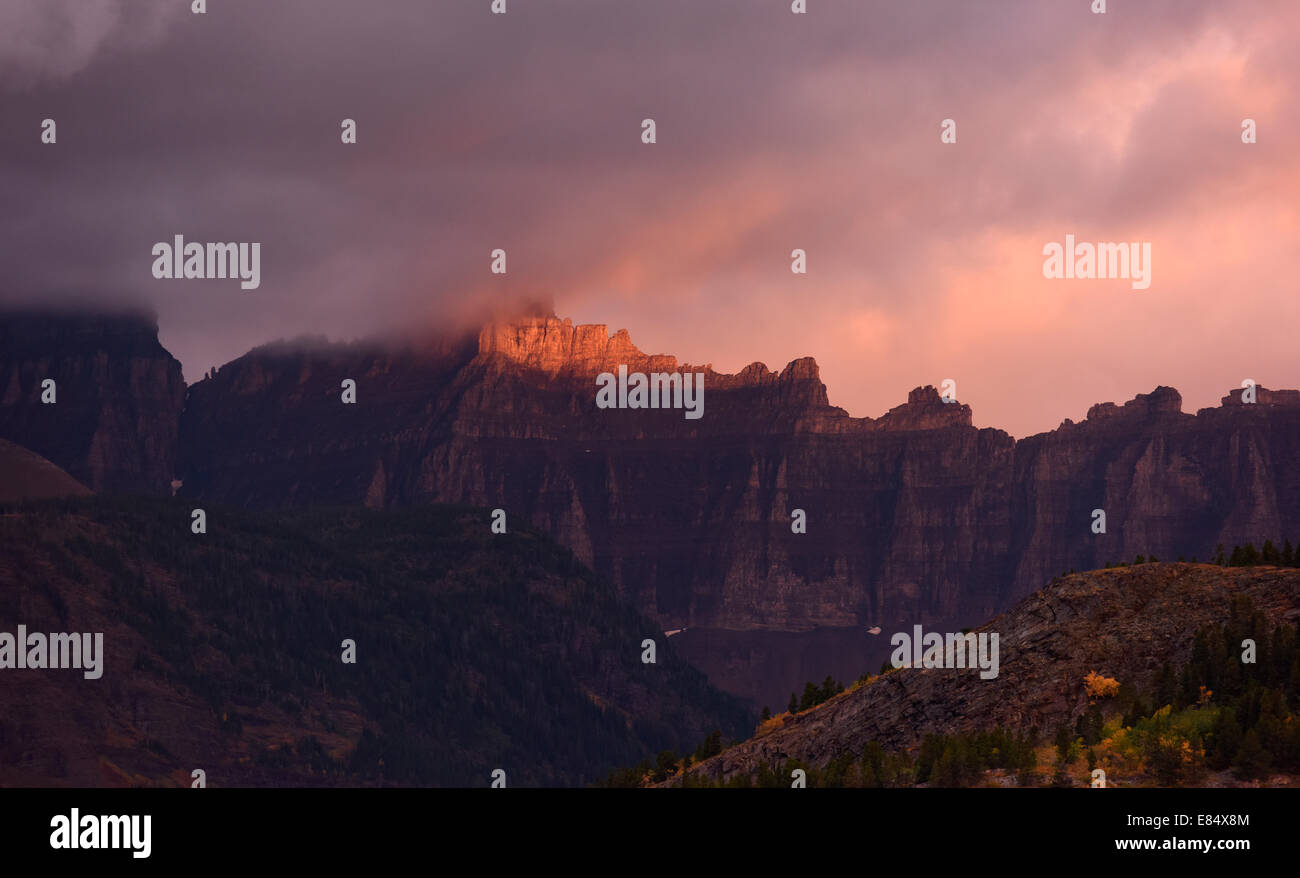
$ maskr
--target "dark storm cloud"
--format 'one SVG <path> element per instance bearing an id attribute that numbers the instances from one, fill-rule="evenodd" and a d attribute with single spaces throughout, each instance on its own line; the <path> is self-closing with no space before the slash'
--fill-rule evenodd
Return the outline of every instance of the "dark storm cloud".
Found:
<path id="1" fill-rule="evenodd" d="M 1108 16 L 1089 15 L 1085 0 L 907 1 L 811 0 L 808 16 L 792 16 L 784 0 L 622 0 L 611 2 L 510 1 L 507 16 L 490 15 L 488 0 L 210 2 L 207 15 L 189 15 L 187 2 L 6 2 L 0 11 L 0 295 L 7 299 L 147 300 L 158 310 L 164 343 L 184 361 L 189 379 L 269 338 L 319 332 L 346 337 L 445 319 L 469 304 L 551 293 L 563 314 L 629 327 L 642 346 L 725 367 L 817 355 L 835 401 L 860 414 L 876 414 L 956 361 L 971 386 L 1006 387 L 1015 367 L 987 372 L 1010 345 L 991 331 L 981 351 L 939 316 L 982 295 L 990 329 L 1022 328 L 1023 298 L 988 291 L 1025 284 L 988 266 L 987 253 L 1025 252 L 1032 275 L 1044 235 L 1091 229 L 1131 238 L 1211 216 L 1225 199 L 1251 200 L 1295 185 L 1285 145 L 1296 126 L 1279 112 L 1246 166 L 1234 137 L 1240 117 L 1294 97 L 1294 5 L 1275 0 L 1114 2 Z M 192 241 L 262 241 L 262 287 L 246 293 L 234 281 L 155 281 L 149 248 L 177 233 Z M 1022 423 L 1045 427 L 1109 393 L 1094 383 L 1029 413 Z M 1027 408 L 1014 389 L 984 391 L 990 421 Z M 802 288 L 791 287 L 787 256 L 794 245 L 809 249 L 813 267 Z M 938 121 L 959 119 L 961 149 L 942 151 Z M 1147 373 L 1124 364 L 1116 383 L 1142 391 Z M 488 273 L 490 250 L 509 250 L 509 276 Z M 1056 346 L 1068 350 L 1074 315 L 1059 311 Z M 39 122 L 57 119 L 59 144 L 39 144 Z M 341 119 L 357 119 L 358 145 L 339 143 Z M 640 120 L 656 118 L 659 143 L 640 144 Z"/>

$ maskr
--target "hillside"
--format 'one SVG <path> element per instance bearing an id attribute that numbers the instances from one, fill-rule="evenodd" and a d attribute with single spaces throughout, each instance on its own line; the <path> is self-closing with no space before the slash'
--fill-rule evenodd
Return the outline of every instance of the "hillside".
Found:
<path id="1" fill-rule="evenodd" d="M 612 589 L 545 536 L 521 529 L 493 536 L 487 511 L 439 506 L 393 512 L 355 510 L 256 515 L 208 508 L 207 534 L 191 534 L 188 502 L 94 498 L 12 505 L 0 519 L 0 616 L 4 631 L 103 632 L 106 657 L 102 678 L 88 680 L 77 670 L 7 670 L 0 692 L 0 785 L 189 784 L 192 769 L 202 768 L 210 785 L 488 785 L 492 770 L 503 768 L 511 786 L 584 784 L 658 749 L 694 746 L 714 728 L 737 735 L 753 718 L 678 657 L 657 627 L 620 601 Z M 641 663 L 642 639 L 658 641 L 658 664 Z M 356 664 L 341 662 L 343 639 L 356 641 Z"/>
<path id="2" fill-rule="evenodd" d="M 57 466 L 39 455 L 13 443 L 0 438 L 0 503 L 9 503 L 24 499 L 39 499 L 66 496 L 82 496 L 91 493 L 86 487 Z"/>
<path id="3" fill-rule="evenodd" d="M 816 768 L 846 758 L 857 758 L 877 746 L 887 753 L 914 750 L 931 735 L 967 735 L 1000 729 L 1048 741 L 1060 727 L 1072 728 L 1098 700 L 1085 689 L 1084 677 L 1094 672 L 1117 682 L 1152 706 L 1161 707 L 1158 677 L 1166 665 L 1177 669 L 1192 659 L 1197 632 L 1235 617 L 1234 602 L 1246 597 L 1260 617 L 1257 636 L 1263 641 L 1265 626 L 1300 621 L 1300 569 L 1272 567 L 1226 568 L 1203 564 L 1151 563 L 1071 575 L 1057 579 L 974 632 L 998 632 L 1000 644 L 999 676 L 982 680 L 978 669 L 898 668 L 890 671 L 804 712 L 777 718 L 756 735 L 690 769 L 697 778 L 716 782 L 758 776 L 762 768 L 792 760 Z M 1289 663 L 1278 671 L 1291 686 L 1300 686 L 1300 664 L 1294 671 Z M 1236 662 L 1241 640 L 1235 639 L 1226 657 Z M 1261 662 L 1269 661 L 1265 643 Z"/>

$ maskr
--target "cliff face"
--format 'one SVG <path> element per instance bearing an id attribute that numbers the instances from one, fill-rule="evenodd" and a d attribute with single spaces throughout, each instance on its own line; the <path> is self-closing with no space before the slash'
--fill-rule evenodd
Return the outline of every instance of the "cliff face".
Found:
<path id="1" fill-rule="evenodd" d="M 853 418 L 830 404 L 815 361 L 800 358 L 776 373 L 757 362 L 732 375 L 639 351 L 623 331 L 537 316 L 409 346 L 302 341 L 262 346 L 190 387 L 180 428 L 178 473 L 186 496 L 245 508 L 352 503 L 379 509 L 450 501 L 506 510 L 509 522 L 529 521 L 566 545 L 666 629 L 687 627 L 676 647 L 732 690 L 776 708 L 811 675 L 852 678 L 879 667 L 883 649 L 866 627 L 923 624 L 954 630 L 990 617 L 1058 574 L 1145 555 L 1210 559 L 1217 544 L 1300 537 L 1300 392 L 1258 389 L 1255 405 L 1230 392 L 1221 407 L 1183 415 L 1177 391 L 1162 387 L 1122 405 L 1100 403 L 1083 422 L 1017 441 L 1002 431 L 972 427 L 970 409 L 921 387 L 880 418 Z M 180 367 L 158 346 L 151 326 L 107 321 L 27 326 L 6 317 L 0 368 L 5 390 L 1 435 L 42 454 L 96 490 L 164 492 L 171 476 Z M 690 372 L 704 375 L 703 417 L 688 420 L 681 409 L 597 409 L 596 375 L 622 366 L 633 372 Z M 58 408 L 39 405 L 39 379 L 58 368 Z M 341 401 L 345 378 L 356 381 L 356 405 Z M 1092 533 L 1094 508 L 1106 512 L 1106 533 Z M 806 514 L 806 533 L 791 532 L 796 509 Z"/>
<path id="2" fill-rule="evenodd" d="M 968 407 L 943 404 L 932 389 L 914 391 L 909 402 L 877 420 L 851 418 L 829 406 L 813 360 L 798 360 L 777 374 L 756 363 L 732 376 L 639 352 L 625 336 L 552 318 L 484 329 L 476 345 L 442 358 L 345 348 L 294 354 L 276 348 L 253 351 L 192 388 L 183 431 L 185 492 L 240 506 L 342 501 L 380 506 L 445 501 L 499 507 L 554 534 L 668 628 L 690 626 L 787 631 L 874 623 L 886 617 L 983 612 L 993 607 L 1007 551 L 1006 485 L 1013 444 L 1005 433 L 972 428 Z M 704 417 L 686 420 L 681 410 L 599 410 L 594 405 L 595 375 L 622 365 L 641 372 L 698 372 L 704 374 Z M 339 386 L 349 376 L 358 383 L 357 405 L 342 404 Z M 792 533 L 792 513 L 806 511 L 807 534 Z"/>
<path id="3" fill-rule="evenodd" d="M 33 311 L 4 314 L 0 319 L 0 436 L 43 456 L 96 492 L 168 495 L 175 469 L 179 421 L 185 393 L 181 364 L 158 343 L 156 322 L 149 316 L 137 314 L 79 314 Z M 42 382 L 54 379 L 55 403 L 42 403 Z"/>
<path id="4" fill-rule="evenodd" d="M 1181 414 L 1178 392 L 1163 387 L 1123 405 L 1095 405 L 1086 421 L 1016 442 L 1002 431 L 973 428 L 968 406 L 943 402 L 933 388 L 921 388 L 880 418 L 852 418 L 829 403 L 814 360 L 797 360 L 778 373 L 756 363 L 731 376 L 638 350 L 626 335 L 551 317 L 499 324 L 435 351 L 326 346 L 298 352 L 291 345 L 257 349 L 192 388 L 183 428 L 185 492 L 229 504 L 363 503 L 377 507 L 448 501 L 503 509 L 553 534 L 667 629 L 686 627 L 678 648 L 736 691 L 775 706 L 804 683 L 805 664 L 850 678 L 880 665 L 878 640 L 844 633 L 876 624 L 969 624 L 988 617 L 1067 569 L 1087 569 L 1145 554 L 1210 558 L 1216 544 L 1300 535 L 1300 472 L 1284 464 L 1300 455 L 1300 401 L 1294 392 L 1259 391 L 1259 403 Z M 630 372 L 699 372 L 705 376 L 704 416 L 691 421 L 679 410 L 595 408 L 595 375 L 625 364 Z M 342 404 L 340 383 L 357 380 L 357 405 Z M 1106 534 L 1092 533 L 1092 510 L 1107 512 Z M 796 508 L 807 514 L 807 533 L 791 532 Z"/>
<path id="5" fill-rule="evenodd" d="M 1124 405 L 1094 405 L 1085 421 L 1022 440 L 1016 444 L 1013 507 L 1013 595 L 1024 594 L 1065 569 L 1091 569 L 1146 553 L 1171 561 L 1180 555 L 1210 559 L 1217 545 L 1295 538 L 1300 532 L 1300 474 L 1293 465 L 1300 454 L 1300 401 L 1294 391 L 1276 392 L 1261 390 L 1257 404 L 1244 405 L 1231 393 L 1221 408 L 1200 410 L 1195 416 L 1181 413 L 1181 397 L 1173 388 L 1161 387 Z M 1106 512 L 1106 534 L 1092 534 L 1093 509 Z"/>

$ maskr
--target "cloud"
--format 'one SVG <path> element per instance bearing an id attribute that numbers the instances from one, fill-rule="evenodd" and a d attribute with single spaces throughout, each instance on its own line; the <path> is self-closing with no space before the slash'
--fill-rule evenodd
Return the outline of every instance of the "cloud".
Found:
<path id="1" fill-rule="evenodd" d="M 168 25 L 186 4 L 164 0 L 6 0 L 0 7 L 0 89 L 28 88 L 41 82 L 66 78 L 83 70 L 102 52 L 114 49 L 136 49 L 160 40 Z"/>
<path id="2" fill-rule="evenodd" d="M 1092 16 L 1085 3 L 1000 0 L 908 3 L 820 0 L 806 16 L 747 0 L 511 3 L 508 15 L 491 16 L 486 3 L 225 1 L 194 17 L 185 2 L 8 2 L 0 4 L 0 70 L 20 70 L 25 86 L 6 95 L 0 138 L 0 297 L 146 298 L 157 308 L 165 340 L 194 376 L 270 338 L 315 331 L 348 337 L 465 311 L 469 303 L 552 294 L 562 315 L 628 328 L 639 347 L 727 370 L 815 355 L 832 402 L 858 415 L 881 415 L 917 385 L 953 378 L 978 422 L 1025 434 L 1164 383 L 1179 387 L 1189 407 L 1211 403 L 1246 376 L 1271 386 L 1298 386 L 1287 328 L 1297 322 L 1294 204 L 1300 193 L 1294 149 L 1300 61 L 1288 42 L 1300 25 L 1294 0 L 1151 0 Z M 1121 284 L 1043 280 L 1041 246 L 1069 232 L 1084 240 L 1153 241 L 1154 286 L 1141 295 Z M 214 282 L 154 281 L 149 247 L 176 234 L 198 241 L 262 241 L 263 285 L 251 294 Z M 58 118 L 58 146 L 39 144 L 38 122 Z M 510 274 L 490 275 L 489 252 L 508 249 Z M 1240 119 L 1258 119 L 1259 144 L 1240 144 Z M 659 143 L 640 144 L 640 119 L 657 119 Z M 341 119 L 358 120 L 357 145 L 339 143 Z M 790 274 L 790 251 L 808 251 L 808 275 Z M 939 143 L 943 118 L 958 121 L 958 144 Z"/>

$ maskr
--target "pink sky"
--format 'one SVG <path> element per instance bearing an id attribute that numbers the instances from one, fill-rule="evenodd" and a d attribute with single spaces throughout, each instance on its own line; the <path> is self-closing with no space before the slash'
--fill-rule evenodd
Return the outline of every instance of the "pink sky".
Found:
<path id="1" fill-rule="evenodd" d="M 816 357 L 833 404 L 872 417 L 903 401 L 912 387 L 953 379 L 977 422 L 1023 436 L 1166 383 L 1182 391 L 1186 411 L 1213 404 L 1247 377 L 1267 387 L 1300 387 L 1298 272 L 1300 5 L 1292 0 L 1112 0 L 1107 15 L 1092 15 L 1089 0 L 813 0 L 808 16 L 790 15 L 788 4 L 723 0 L 520 3 L 495 18 L 473 4 L 394 1 L 365 12 L 348 3 L 224 3 L 207 17 L 167 14 L 132 24 L 148 5 L 100 3 L 74 34 L 51 24 L 63 3 L 13 0 L 0 11 L 0 41 L 0 97 L 13 124 L 0 133 L 0 187 L 15 207 L 0 223 L 5 298 L 147 299 L 159 311 L 163 342 L 183 361 L 189 379 L 267 339 L 309 332 L 347 338 L 450 315 L 473 303 L 549 294 L 560 316 L 627 329 L 640 348 L 732 372 L 755 360 L 777 369 L 798 356 Z M 262 240 L 263 286 L 253 294 L 209 282 L 177 287 L 151 278 L 149 246 L 180 232 L 192 240 Z M 1045 280 L 1042 247 L 1069 234 L 1081 241 L 1151 242 L 1152 286 L 1134 291 L 1126 280 Z M 42 150 L 31 133 L 47 114 L 60 118 L 59 151 Z M 340 118 L 358 119 L 358 145 L 338 144 Z M 489 252 L 508 249 L 509 275 L 489 275 Z M 640 143 L 640 119 L 656 118 L 659 143 Z M 808 275 L 790 274 L 791 249 L 808 251 Z M 957 120 L 957 144 L 939 142 L 942 119 Z M 1256 119 L 1259 143 L 1241 143 L 1241 121 Z"/>

